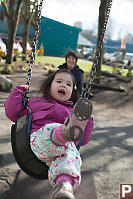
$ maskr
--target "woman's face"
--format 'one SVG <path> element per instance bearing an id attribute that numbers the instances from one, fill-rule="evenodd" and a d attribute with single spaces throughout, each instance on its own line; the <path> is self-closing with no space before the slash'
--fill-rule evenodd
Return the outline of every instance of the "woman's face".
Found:
<path id="1" fill-rule="evenodd" d="M 72 56 L 67 57 L 67 61 L 66 59 L 68 69 L 71 70 L 75 67 L 76 63 L 76 58 Z"/>
<path id="2" fill-rule="evenodd" d="M 56 100 L 60 102 L 68 101 L 71 97 L 71 96 L 73 89 L 73 80 L 70 74 L 69 74 L 65 72 L 60 72 L 62 73 L 57 73 L 54 78 L 51 84 L 50 95 Z"/>

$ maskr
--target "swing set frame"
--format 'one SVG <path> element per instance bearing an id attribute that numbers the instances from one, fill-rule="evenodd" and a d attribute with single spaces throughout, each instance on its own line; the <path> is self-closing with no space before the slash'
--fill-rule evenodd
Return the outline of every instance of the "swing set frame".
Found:
<path id="1" fill-rule="evenodd" d="M 45 163 L 38 159 L 34 153 L 32 151 L 30 145 L 30 129 L 32 118 L 32 113 L 30 109 L 28 108 L 27 104 L 29 97 L 28 99 L 27 94 L 28 92 L 25 92 L 23 96 L 23 105 L 22 109 L 19 114 L 16 123 L 12 125 L 11 130 L 11 142 L 13 154 L 17 163 L 22 170 L 28 175 L 37 179 L 42 180 L 48 179 L 48 167 Z M 81 97 L 84 98 L 89 98 L 89 95 L 91 88 L 92 83 L 94 79 L 94 75 L 96 71 L 96 66 L 98 63 L 98 59 L 101 54 L 102 50 L 104 36 L 106 29 L 107 24 L 113 0 L 108 0 L 108 3 L 106 9 L 106 15 L 104 24 L 96 52 L 92 67 L 89 78 L 88 83 L 82 93 Z M 26 84 L 29 85 L 31 79 L 32 67 L 34 63 L 36 50 L 37 40 L 38 40 L 39 28 L 41 20 L 41 15 L 43 3 L 43 0 L 40 0 L 40 4 L 38 6 L 38 13 L 37 20 L 34 37 L 32 47 L 29 65 L 29 69 L 27 72 L 27 80 Z M 24 109 L 28 109 L 28 114 L 20 118 L 21 113 Z"/>

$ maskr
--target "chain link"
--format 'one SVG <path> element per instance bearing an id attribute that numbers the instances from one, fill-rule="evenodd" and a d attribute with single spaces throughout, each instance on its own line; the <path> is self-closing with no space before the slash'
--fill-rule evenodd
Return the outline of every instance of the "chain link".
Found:
<path id="1" fill-rule="evenodd" d="M 106 5 L 106 14 L 104 24 L 102 29 L 102 33 L 101 33 L 99 41 L 97 47 L 96 51 L 95 56 L 92 67 L 89 77 L 89 80 L 85 88 L 82 92 L 82 95 L 80 95 L 84 98 L 89 98 L 90 92 L 92 85 L 93 80 L 94 82 L 94 75 L 96 72 L 96 67 L 98 63 L 98 59 L 101 54 L 103 45 L 104 34 L 105 34 L 106 29 L 108 21 L 111 8 L 112 4 L 112 1 L 114 0 L 108 0 L 107 4 Z"/>
<path id="2" fill-rule="evenodd" d="M 27 80 L 26 84 L 28 85 L 30 84 L 32 69 L 33 64 L 34 64 L 36 52 L 37 41 L 38 41 L 39 30 L 41 19 L 42 8 L 43 4 L 43 0 L 40 0 L 40 4 L 38 5 L 37 20 L 35 28 L 34 38 L 32 44 L 32 48 L 30 58 L 29 65 L 29 69 L 27 73 Z"/>

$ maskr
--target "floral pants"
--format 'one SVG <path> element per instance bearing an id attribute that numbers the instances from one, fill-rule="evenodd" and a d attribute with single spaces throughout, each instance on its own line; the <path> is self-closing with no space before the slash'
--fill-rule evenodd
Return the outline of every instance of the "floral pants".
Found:
<path id="1" fill-rule="evenodd" d="M 30 140 L 31 148 L 37 157 L 42 161 L 46 163 L 49 167 L 48 176 L 50 181 L 53 186 L 55 183 L 56 178 L 62 174 L 67 174 L 71 176 L 72 176 L 74 184 L 73 187 L 76 188 L 78 187 L 81 181 L 81 175 L 80 168 L 82 164 L 82 163 L 79 152 L 76 147 L 74 143 L 75 142 L 68 142 L 67 141 L 65 145 L 58 146 L 60 145 L 55 145 L 51 140 L 51 132 L 56 128 L 60 126 L 62 124 L 56 123 L 51 123 L 53 124 L 48 124 L 44 126 L 37 131 L 31 134 Z"/>

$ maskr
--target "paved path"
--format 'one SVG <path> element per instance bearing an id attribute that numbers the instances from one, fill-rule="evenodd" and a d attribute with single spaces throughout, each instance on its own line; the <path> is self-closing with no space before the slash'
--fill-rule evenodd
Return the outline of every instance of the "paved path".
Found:
<path id="1" fill-rule="evenodd" d="M 15 185 L 11 199 L 48 199 L 52 190 L 48 180 L 42 181 L 34 179 L 28 176 L 21 171 L 19 174 L 17 181 L 17 184 Z M 77 191 L 75 191 L 75 198 L 78 199 L 97 199 L 93 175 L 87 171 L 83 171 L 85 172 L 82 172 L 82 181 L 81 185 Z"/>

